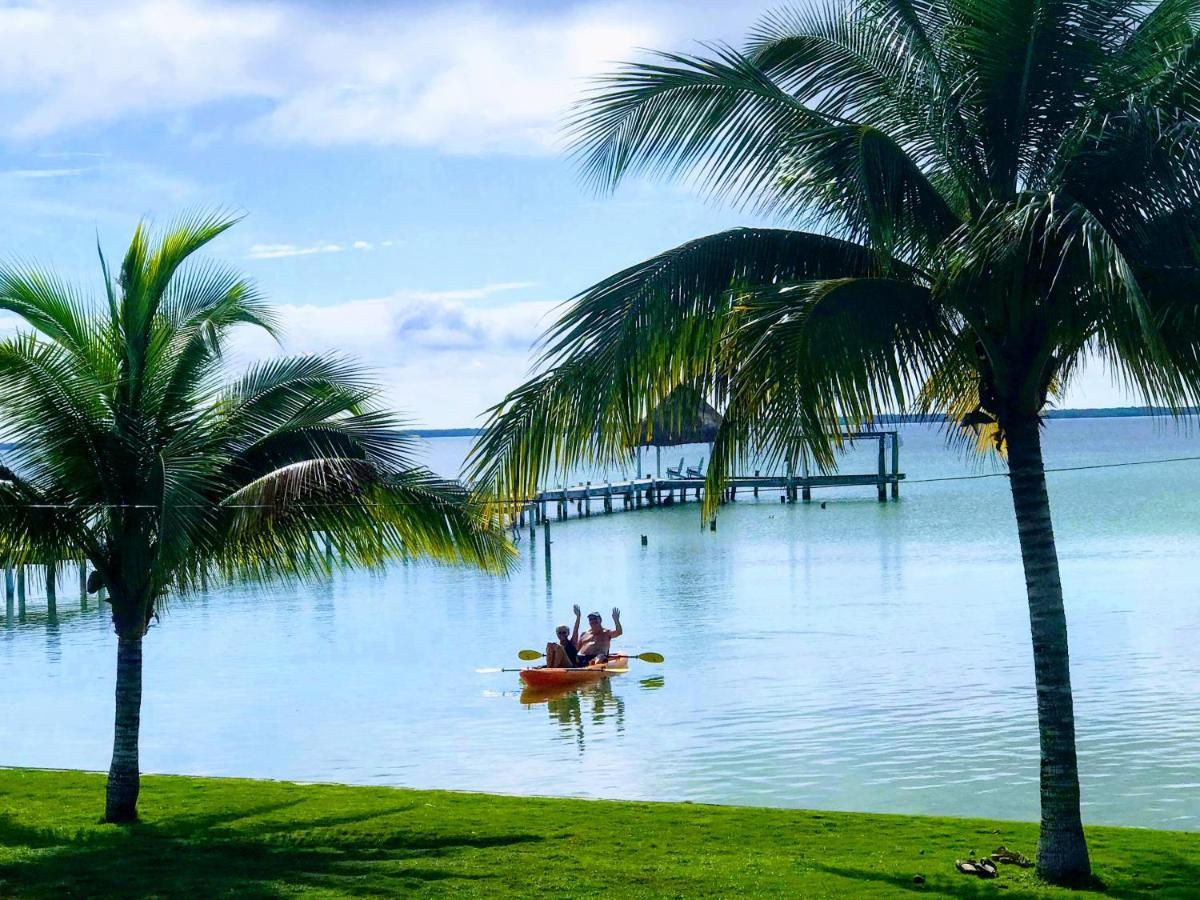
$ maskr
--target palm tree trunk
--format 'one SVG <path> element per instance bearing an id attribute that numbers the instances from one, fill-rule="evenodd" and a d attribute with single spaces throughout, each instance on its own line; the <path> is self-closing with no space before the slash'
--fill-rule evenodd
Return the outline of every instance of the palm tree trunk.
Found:
<path id="1" fill-rule="evenodd" d="M 105 821 L 112 823 L 124 823 L 137 821 L 137 802 L 140 786 L 138 750 L 142 688 L 142 637 L 130 638 L 118 635 L 118 644 L 115 701 L 115 725 L 113 755 L 107 783 Z"/>
<path id="2" fill-rule="evenodd" d="M 1043 461 L 1038 419 L 1031 416 L 1006 425 L 1010 481 L 1026 583 L 1032 637 L 1041 753 L 1040 778 L 1041 823 L 1036 869 L 1043 878 L 1058 883 L 1082 883 L 1090 877 L 1090 864 L 1081 818 L 1072 693 L 1070 679 L 1067 624 Z"/>

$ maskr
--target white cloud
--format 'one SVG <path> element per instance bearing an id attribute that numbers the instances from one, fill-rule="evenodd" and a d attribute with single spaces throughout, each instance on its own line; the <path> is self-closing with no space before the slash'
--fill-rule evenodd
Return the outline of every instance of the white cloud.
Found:
<path id="1" fill-rule="evenodd" d="M 109 154 L 100 152 L 84 151 L 46 151 L 38 154 L 39 157 L 46 159 L 71 159 L 75 158 L 98 159 L 108 158 Z"/>
<path id="2" fill-rule="evenodd" d="M 0 132 L 12 138 L 37 138 L 97 124 L 157 116 L 174 132 L 189 129 L 187 113 L 213 103 L 234 103 L 227 124 L 249 138 L 324 145 L 368 143 L 434 147 L 455 152 L 542 153 L 552 148 L 558 122 L 586 78 L 646 46 L 674 47 L 689 39 L 741 34 L 763 7 L 711 4 L 636 4 L 625 0 L 527 8 L 490 2 L 452 5 L 364 4 L 320 6 L 269 2 L 226 3 L 219 0 L 44 0 L 28 5 L 0 7 Z"/>
<path id="3" fill-rule="evenodd" d="M 438 302 L 446 302 L 487 299 L 495 294 L 536 287 L 538 282 L 500 282 L 472 288 L 437 291 L 409 291 L 404 294 L 408 299 Z"/>
<path id="4" fill-rule="evenodd" d="M 347 250 L 368 251 L 375 247 L 371 242 L 356 240 L 348 244 L 333 242 L 320 242 L 308 245 L 299 245 L 288 243 L 255 243 L 248 249 L 243 258 L 253 260 L 275 259 L 318 254 L 339 253 Z M 383 241 L 379 246 L 391 246 L 393 241 Z"/>
<path id="5" fill-rule="evenodd" d="M 70 177 L 81 175 L 93 170 L 86 168 L 48 168 L 46 169 L 18 169 L 8 170 L 2 173 L 6 177 L 28 179 L 41 179 L 48 178 L 52 179 Z"/>
<path id="6" fill-rule="evenodd" d="M 277 344 L 263 332 L 247 329 L 238 334 L 231 359 L 239 366 L 257 359 L 278 354 L 340 352 L 360 360 L 375 372 L 383 387 L 385 402 L 427 426 L 450 427 L 470 424 L 527 374 L 530 348 L 545 327 L 558 301 L 515 302 L 502 306 L 471 306 L 464 302 L 531 285 L 524 283 L 506 283 L 448 291 L 401 291 L 389 297 L 355 300 L 327 306 L 285 305 L 276 307 L 281 320 L 281 341 Z"/>
<path id="7" fill-rule="evenodd" d="M 220 99 L 268 96 L 279 88 L 265 75 L 263 51 L 283 33 L 286 11 L 266 4 L 235 6 L 201 0 L 182 0 L 99 3 L 51 1 L 0 8 L 0 91 L 8 100 L 5 119 L 10 136 L 37 137 L 96 122 L 106 122 L 139 115 L 191 107 Z"/>
<path id="8" fill-rule="evenodd" d="M 97 225 L 120 227 L 121 236 L 127 239 L 131 224 L 156 209 L 181 209 L 217 206 L 224 197 L 219 189 L 203 187 L 190 179 L 166 172 L 154 165 L 138 162 L 106 162 L 86 167 L 29 167 L 0 171 L 0 203 L 21 226 L 7 237 L 10 248 L 14 237 L 21 241 L 41 229 L 51 243 L 62 243 L 62 228 L 71 229 L 85 223 L 85 230 L 74 234 L 81 235 L 85 246 L 93 244 Z M 47 223 L 53 224 L 55 231 L 45 232 Z"/>

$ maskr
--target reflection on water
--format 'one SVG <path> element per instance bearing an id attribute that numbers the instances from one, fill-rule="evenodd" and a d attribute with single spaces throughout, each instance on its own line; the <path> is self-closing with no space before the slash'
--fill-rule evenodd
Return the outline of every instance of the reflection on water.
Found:
<path id="1" fill-rule="evenodd" d="M 993 480 L 905 485 L 900 503 L 876 504 L 871 491 L 818 494 L 814 504 L 782 504 L 767 494 L 725 506 L 717 533 L 700 528 L 696 504 L 553 523 L 553 585 L 540 533 L 521 542 L 522 563 L 508 579 L 425 565 L 396 566 L 385 573 L 340 573 L 320 584 L 269 590 L 219 586 L 172 605 L 147 638 L 142 760 L 147 770 L 547 794 L 663 799 L 1033 819 L 1037 813 L 1037 731 L 1024 587 L 1005 482 Z M 1200 465 L 1051 474 L 1050 479 L 1069 615 L 1086 820 L 1200 830 L 1200 588 L 1194 564 L 1200 531 L 1200 492 L 1179 487 L 1200 476 Z M 80 603 L 60 589 L 55 617 L 32 579 L 26 608 L 6 602 L 0 651 L 6 710 L 0 764 L 104 769 L 110 752 L 114 642 L 104 602 Z M 623 649 L 664 653 L 663 666 L 632 663 L 630 672 L 581 691 L 541 699 L 524 695 L 516 674 L 479 675 L 477 666 L 515 666 L 518 648 L 545 644 L 573 605 L 623 609 Z M 1095 420 L 1051 424 L 1045 442 L 1052 466 L 1195 454 L 1196 440 L 1141 421 Z M 971 471 L 927 432 L 907 428 L 901 464 L 913 480 Z M 446 457 L 461 453 L 463 445 L 435 446 Z"/>
<path id="2" fill-rule="evenodd" d="M 557 738 L 573 742 L 581 753 L 585 750 L 585 721 L 593 728 L 609 727 L 618 735 L 623 734 L 625 726 L 625 707 L 623 699 L 613 691 L 612 679 L 605 679 L 592 685 L 572 688 L 540 689 L 525 688 L 520 694 L 520 702 L 528 707 L 544 704 L 549 714 L 550 720 L 558 726 Z"/>

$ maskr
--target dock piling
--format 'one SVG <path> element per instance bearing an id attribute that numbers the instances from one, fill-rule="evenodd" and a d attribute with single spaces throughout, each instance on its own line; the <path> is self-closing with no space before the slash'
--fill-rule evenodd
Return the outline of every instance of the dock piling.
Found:
<path id="1" fill-rule="evenodd" d="M 878 440 L 878 472 L 877 495 L 878 502 L 887 503 L 887 475 L 885 449 L 886 439 L 886 435 L 881 435 Z"/>
<path id="2" fill-rule="evenodd" d="M 899 496 L 899 478 L 897 477 L 899 473 L 899 444 L 900 438 L 899 431 L 896 431 L 891 434 L 891 442 L 892 446 L 891 461 L 892 476 L 891 485 L 891 496 L 893 500 L 898 500 Z"/>

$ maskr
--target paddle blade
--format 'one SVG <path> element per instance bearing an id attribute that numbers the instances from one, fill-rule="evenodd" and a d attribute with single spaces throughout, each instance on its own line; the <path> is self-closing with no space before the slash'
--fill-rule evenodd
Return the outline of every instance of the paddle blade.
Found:
<path id="1" fill-rule="evenodd" d="M 503 672 L 500 667 L 486 667 L 484 668 L 476 668 L 475 672 L 479 674 L 491 674 Z"/>
<path id="2" fill-rule="evenodd" d="M 544 657 L 544 654 L 533 650 L 520 650 L 518 656 L 521 660 L 530 661 Z"/>
<path id="3" fill-rule="evenodd" d="M 664 662 L 665 658 L 662 654 L 654 652 L 646 652 L 634 657 L 637 659 L 644 662 L 653 663 L 660 663 Z"/>

